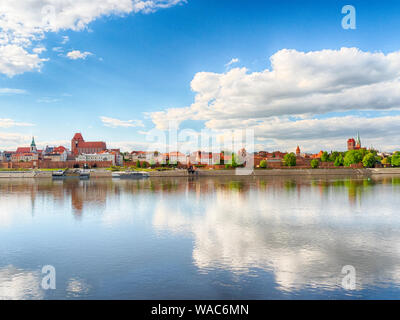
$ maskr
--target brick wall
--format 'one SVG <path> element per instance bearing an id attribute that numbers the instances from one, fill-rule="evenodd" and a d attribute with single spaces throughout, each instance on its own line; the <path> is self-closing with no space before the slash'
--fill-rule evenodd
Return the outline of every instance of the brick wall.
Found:
<path id="1" fill-rule="evenodd" d="M 80 168 L 83 168 L 84 164 L 88 164 L 89 167 L 106 168 L 110 167 L 113 165 L 111 161 L 94 162 L 86 162 L 68 161 L 62 162 L 48 161 L 32 161 L 30 162 L 4 162 L 0 163 L 0 168 L 28 169 L 35 168 L 34 163 L 36 163 L 36 168 L 43 169 L 47 169 L 70 168 L 74 168 L 75 165 L 79 165 Z"/>

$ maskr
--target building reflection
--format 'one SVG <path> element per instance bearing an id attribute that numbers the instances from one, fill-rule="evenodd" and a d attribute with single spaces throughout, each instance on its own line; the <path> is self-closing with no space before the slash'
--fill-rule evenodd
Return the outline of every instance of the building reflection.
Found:
<path id="1" fill-rule="evenodd" d="M 328 177 L 313 178 L 299 177 L 279 177 L 269 178 L 236 176 L 238 177 L 204 178 L 155 178 L 144 180 L 125 180 L 95 179 L 86 181 L 75 179 L 56 181 L 45 179 L 19 179 L 12 180 L 4 179 L 0 180 L 0 195 L 15 195 L 29 197 L 33 214 L 35 203 L 39 200 L 50 198 L 56 205 L 64 205 L 69 201 L 76 217 L 81 217 L 87 207 L 96 210 L 100 213 L 105 209 L 108 198 L 117 199 L 123 194 L 133 195 L 146 193 L 163 194 L 171 194 L 185 196 L 194 194 L 199 201 L 205 195 L 220 193 L 230 194 L 234 193 L 243 199 L 248 198 L 248 194 L 257 190 L 257 192 L 268 192 L 277 194 L 284 193 L 291 194 L 295 192 L 298 199 L 311 190 L 316 190 L 322 199 L 326 198 L 333 192 L 346 192 L 349 205 L 353 206 L 361 204 L 364 196 L 373 191 L 374 185 L 389 185 L 393 187 L 400 186 L 400 177 L 392 177 L 378 176 L 366 179 L 356 178 Z"/>

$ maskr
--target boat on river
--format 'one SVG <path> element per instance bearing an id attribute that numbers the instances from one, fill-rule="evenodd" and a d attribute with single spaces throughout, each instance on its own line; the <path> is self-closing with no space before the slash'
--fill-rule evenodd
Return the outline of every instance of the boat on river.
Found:
<path id="1" fill-rule="evenodd" d="M 112 172 L 112 176 L 113 178 L 124 179 L 140 179 L 147 178 L 151 175 L 147 172 L 137 171 L 130 171 L 126 172 L 121 171 L 117 172 Z"/>

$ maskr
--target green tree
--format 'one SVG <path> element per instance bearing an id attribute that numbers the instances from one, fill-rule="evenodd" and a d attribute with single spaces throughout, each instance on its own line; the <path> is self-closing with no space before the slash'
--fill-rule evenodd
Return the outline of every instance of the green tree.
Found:
<path id="1" fill-rule="evenodd" d="M 139 168 L 140 168 L 140 162 L 138 159 L 136 162 L 136 167 Z"/>
<path id="2" fill-rule="evenodd" d="M 261 168 L 267 168 L 267 161 L 265 160 L 261 160 L 260 165 Z"/>
<path id="3" fill-rule="evenodd" d="M 389 157 L 385 157 L 387 158 L 383 158 L 381 162 L 383 166 L 384 164 L 385 166 L 391 164 L 391 158 Z"/>
<path id="4" fill-rule="evenodd" d="M 343 157 L 340 153 L 336 158 L 334 162 L 334 164 L 337 168 L 338 167 L 343 165 L 343 161 L 344 161 Z"/>
<path id="5" fill-rule="evenodd" d="M 375 164 L 376 162 L 376 158 L 374 154 L 373 153 L 369 153 L 365 155 L 362 161 L 364 167 L 368 168 L 372 168 Z"/>
<path id="6" fill-rule="evenodd" d="M 284 156 L 284 163 L 286 166 L 293 167 L 291 166 L 296 166 L 296 155 L 293 153 L 289 153 Z"/>
<path id="7" fill-rule="evenodd" d="M 319 164 L 319 161 L 317 159 L 313 159 L 311 162 L 311 168 L 316 169 L 314 168 L 318 168 Z"/>
<path id="8" fill-rule="evenodd" d="M 363 153 L 358 150 L 351 150 L 347 152 L 346 153 L 344 159 L 344 165 L 348 167 L 349 166 L 353 164 L 357 164 L 361 162 L 363 158 Z"/>
<path id="9" fill-rule="evenodd" d="M 328 162 L 329 160 L 329 156 L 328 152 L 325 151 L 325 153 L 324 151 L 321 157 L 321 161 L 324 162 Z"/>
<path id="10" fill-rule="evenodd" d="M 335 151 L 331 153 L 329 157 L 329 161 L 331 162 L 335 162 L 337 158 L 338 156 L 339 158 L 340 152 Z"/>
<path id="11" fill-rule="evenodd" d="M 236 156 L 233 152 L 232 155 L 231 166 L 235 168 L 239 166 L 238 165 L 236 158 Z"/>
<path id="12" fill-rule="evenodd" d="M 397 167 L 399 167 L 400 165 L 400 152 L 396 152 L 391 158 L 391 165 Z"/>

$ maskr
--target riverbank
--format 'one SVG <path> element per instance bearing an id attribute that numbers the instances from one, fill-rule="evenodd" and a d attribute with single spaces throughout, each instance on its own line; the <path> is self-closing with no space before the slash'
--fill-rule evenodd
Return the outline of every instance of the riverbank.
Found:
<path id="1" fill-rule="evenodd" d="M 367 168 L 363 169 L 342 168 L 338 169 L 269 169 L 263 170 L 261 169 L 253 170 L 250 174 L 246 172 L 233 170 L 198 170 L 198 177 L 206 176 L 208 177 L 217 176 L 255 176 L 259 177 L 268 176 L 320 176 L 328 175 L 343 176 L 356 176 L 367 177 L 378 174 L 395 175 L 400 175 L 400 168 Z M 150 177 L 183 177 L 192 176 L 183 170 L 176 170 L 172 171 L 150 172 Z"/>
<path id="2" fill-rule="evenodd" d="M 327 176 L 331 175 L 340 176 L 351 176 L 368 177 L 374 175 L 400 175 L 400 168 L 379 168 L 363 169 L 342 168 L 338 169 L 270 169 L 262 170 L 260 169 L 254 170 L 249 174 L 245 172 L 233 170 L 197 170 L 198 174 L 196 176 L 202 177 L 223 176 L 255 176 L 259 177 L 278 176 Z M 52 172 L 46 171 L 0 171 L 0 178 L 52 178 Z M 155 171 L 149 172 L 150 177 L 188 177 L 190 176 L 186 170 L 169 170 L 167 171 Z M 96 170 L 90 173 L 91 178 L 111 178 L 111 172 L 103 170 Z"/>

